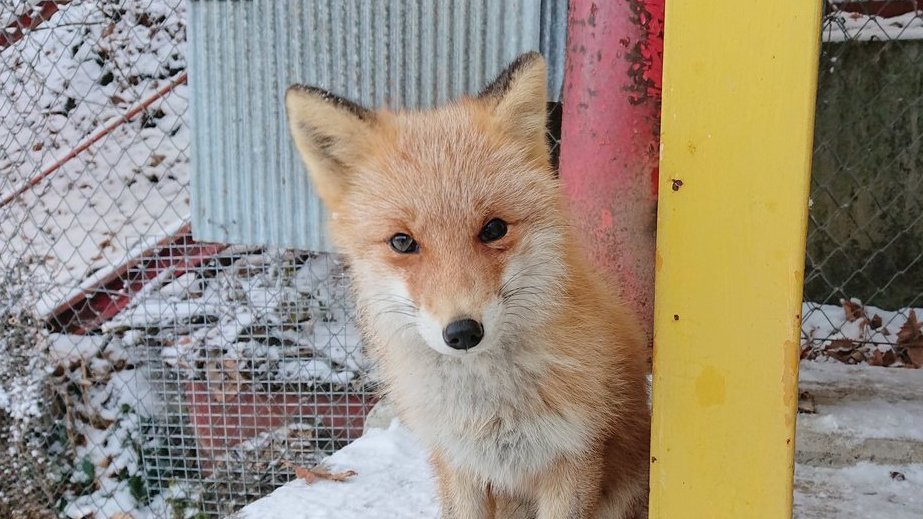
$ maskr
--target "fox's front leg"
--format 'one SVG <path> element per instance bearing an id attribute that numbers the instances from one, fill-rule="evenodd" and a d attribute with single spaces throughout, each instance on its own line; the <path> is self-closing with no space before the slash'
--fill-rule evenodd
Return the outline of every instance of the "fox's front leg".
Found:
<path id="1" fill-rule="evenodd" d="M 495 505 L 494 500 L 486 484 L 480 481 L 467 471 L 455 469 L 449 466 L 438 453 L 433 453 L 432 462 L 436 472 L 441 508 L 441 519 L 495 519 Z"/>
<path id="2" fill-rule="evenodd" d="M 599 505 L 603 471 L 602 463 L 590 461 L 585 458 L 581 460 L 560 460 L 549 470 L 541 475 L 537 485 L 536 503 L 538 512 L 537 519 L 593 519 Z"/>

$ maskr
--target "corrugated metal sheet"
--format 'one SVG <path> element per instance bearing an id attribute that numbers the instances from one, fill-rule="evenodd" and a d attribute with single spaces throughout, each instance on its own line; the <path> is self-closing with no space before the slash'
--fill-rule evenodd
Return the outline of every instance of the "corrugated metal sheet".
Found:
<path id="1" fill-rule="evenodd" d="M 194 236 L 200 240 L 326 250 L 323 208 L 313 193 L 287 132 L 282 96 L 287 86 L 295 82 L 316 85 L 370 106 L 428 107 L 480 89 L 522 51 L 541 49 L 550 64 L 549 95 L 557 101 L 562 85 L 567 0 L 480 0 L 460 1 L 404 0 L 377 1 L 257 0 L 234 2 L 195 1 L 191 2 L 189 47 L 193 146 L 192 206 Z"/>
<path id="2" fill-rule="evenodd" d="M 554 101 L 560 101 L 563 90 L 564 69 L 568 5 L 567 0 L 543 0 L 542 4 L 540 46 L 540 50 L 547 60 L 549 79 L 549 98 Z"/>

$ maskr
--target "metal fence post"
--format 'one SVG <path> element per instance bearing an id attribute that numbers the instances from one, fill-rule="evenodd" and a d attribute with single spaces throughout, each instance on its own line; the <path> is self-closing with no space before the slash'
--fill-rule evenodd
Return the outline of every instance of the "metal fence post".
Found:
<path id="1" fill-rule="evenodd" d="M 821 10 L 821 2 L 780 1 L 758 11 L 742 9 L 732 0 L 697 3 L 670 0 L 666 5 L 663 123 L 657 248 L 651 492 L 651 518 L 790 518 L 803 273 Z M 715 25 L 729 13 L 734 13 L 734 23 Z M 744 302 L 759 312 L 741 311 Z"/>
<path id="2" fill-rule="evenodd" d="M 632 0 L 628 2 L 594 2 L 587 0 L 570 0 L 563 106 L 560 173 L 565 193 L 571 202 L 571 211 L 578 229 L 586 239 L 587 249 L 594 261 L 621 290 L 627 302 L 637 309 L 639 319 L 650 337 L 653 302 L 654 229 L 656 205 L 657 149 L 662 41 L 662 0 Z"/>

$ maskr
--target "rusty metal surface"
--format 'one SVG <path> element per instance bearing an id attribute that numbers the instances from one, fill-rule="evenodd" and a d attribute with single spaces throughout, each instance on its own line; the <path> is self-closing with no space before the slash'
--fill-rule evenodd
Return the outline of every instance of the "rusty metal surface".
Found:
<path id="1" fill-rule="evenodd" d="M 561 176 L 578 227 L 587 238 L 586 246 L 594 261 L 608 276 L 637 314 L 650 336 L 653 311 L 653 282 L 660 83 L 662 57 L 663 1 L 596 2 L 585 0 L 571 0 L 569 13 L 566 68 L 563 101 Z"/>

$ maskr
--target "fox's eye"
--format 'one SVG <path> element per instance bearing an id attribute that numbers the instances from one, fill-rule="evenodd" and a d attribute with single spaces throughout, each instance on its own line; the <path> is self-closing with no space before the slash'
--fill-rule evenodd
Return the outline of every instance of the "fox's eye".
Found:
<path id="1" fill-rule="evenodd" d="M 503 220 L 496 218 L 491 220 L 483 227 L 478 236 L 481 242 L 486 243 L 494 241 L 499 239 L 506 235 L 507 231 L 507 224 Z"/>
<path id="2" fill-rule="evenodd" d="M 416 253 L 419 249 L 417 242 L 410 236 L 404 233 L 398 233 L 390 238 L 389 243 L 392 249 L 398 253 L 405 254 Z"/>

